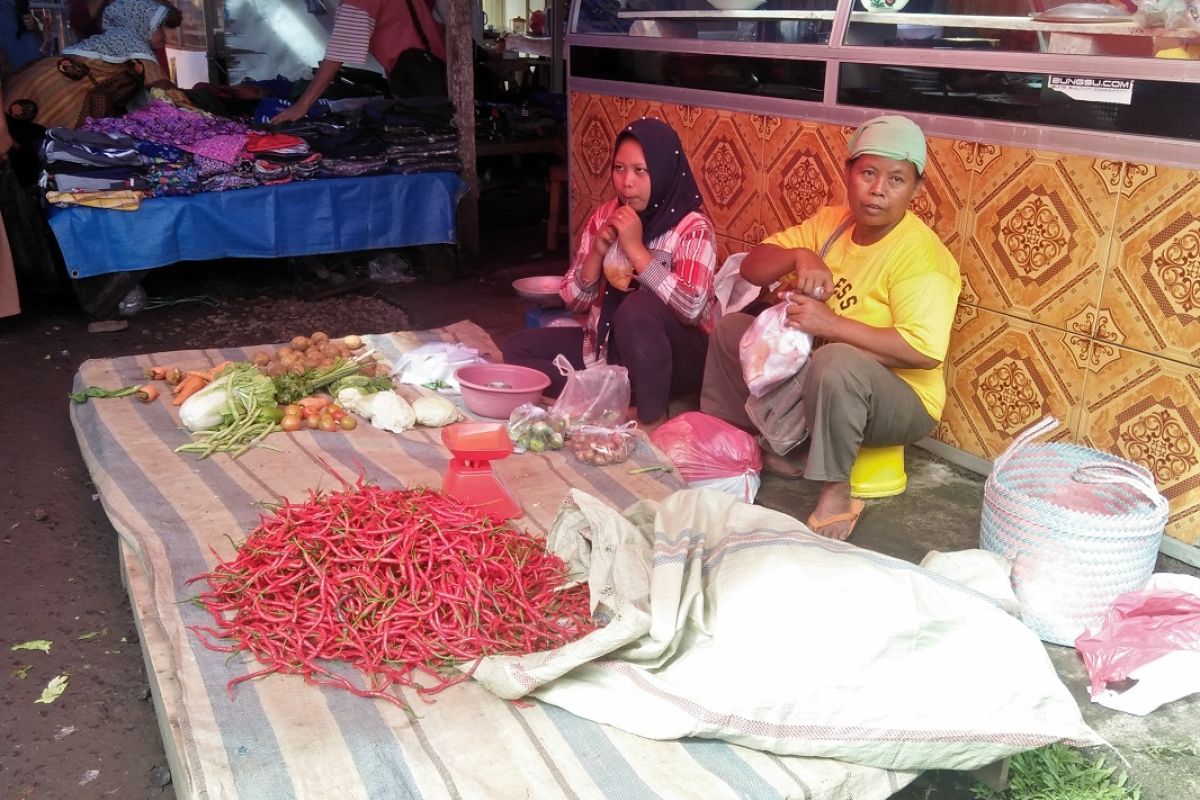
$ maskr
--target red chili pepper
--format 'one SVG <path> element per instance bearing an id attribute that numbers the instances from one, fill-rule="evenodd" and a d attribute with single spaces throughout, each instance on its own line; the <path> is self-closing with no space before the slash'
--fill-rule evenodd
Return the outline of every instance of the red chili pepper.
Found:
<path id="1" fill-rule="evenodd" d="M 214 616 L 215 628 L 193 627 L 203 644 L 227 652 L 250 651 L 265 668 L 229 681 L 230 691 L 239 682 L 273 672 L 301 674 L 307 682 L 344 688 L 359 696 L 384 698 L 407 709 L 401 687 L 411 687 L 423 698 L 470 678 L 482 655 L 532 652 L 560 646 L 592 630 L 587 586 L 564 589 L 567 567 L 540 540 L 427 489 L 385 490 L 369 484 L 362 477 L 335 493 L 309 492 L 305 503 L 283 501 L 261 520 L 234 557 L 195 579 L 205 578 L 212 590 L 196 598 Z M 318 664 L 330 660 L 346 660 L 365 675 L 366 689 Z M 209 637 L 232 642 L 217 645 Z"/>

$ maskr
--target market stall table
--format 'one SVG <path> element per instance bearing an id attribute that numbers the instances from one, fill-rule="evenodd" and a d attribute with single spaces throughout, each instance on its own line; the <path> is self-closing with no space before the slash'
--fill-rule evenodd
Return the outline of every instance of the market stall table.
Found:
<path id="1" fill-rule="evenodd" d="M 334 490 L 361 474 L 385 487 L 439 486 L 449 458 L 438 430 L 417 428 L 398 436 L 366 426 L 347 433 L 302 432 L 269 436 L 265 445 L 234 461 L 221 454 L 201 461 L 173 450 L 190 439 L 169 403 L 110 400 L 72 406 L 71 416 L 79 445 L 105 510 L 119 536 L 121 560 L 178 798 L 487 798 L 737 798 L 886 798 L 913 779 L 916 774 L 851 765 L 827 759 L 781 757 L 714 740 L 653 741 L 584 719 L 545 703 L 515 704 L 500 700 L 472 681 L 450 688 L 429 705 L 403 690 L 415 713 L 411 717 L 392 704 L 305 684 L 300 677 L 276 675 L 238 685 L 230 698 L 225 682 L 255 670 L 254 665 L 205 648 L 187 626 L 206 623 L 207 612 L 187 600 L 201 591 L 187 580 L 208 570 L 257 524 L 265 503 L 302 499 L 313 489 Z M 661 464 L 661 455 L 642 442 L 629 462 L 602 468 L 584 465 L 565 450 L 507 457 L 494 466 L 525 509 L 519 525 L 542 536 L 549 530 L 570 487 L 579 488 L 621 509 L 642 498 L 660 499 L 683 486 L 674 474 L 629 472 L 631 468 Z M 75 385 L 119 386 L 139 381 L 150 364 L 195 368 L 246 357 L 258 348 L 188 351 L 87 361 L 79 369 Z M 443 329 L 367 337 L 388 360 L 429 341 L 455 342 L 497 359 L 496 345 L 480 327 L 465 321 Z"/>
<path id="2" fill-rule="evenodd" d="M 112 273 L 150 269 L 188 260 L 208 260 L 231 257 L 274 258 L 451 243 L 456 241 L 456 205 L 464 185 L 456 173 L 434 172 L 296 181 L 245 189 L 150 199 L 132 212 L 78 206 L 51 209 L 50 224 L 71 277 L 77 279 Z"/>

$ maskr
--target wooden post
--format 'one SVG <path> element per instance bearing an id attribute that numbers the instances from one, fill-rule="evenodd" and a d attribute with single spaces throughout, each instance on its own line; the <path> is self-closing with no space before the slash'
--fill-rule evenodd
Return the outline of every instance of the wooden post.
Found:
<path id="1" fill-rule="evenodd" d="M 455 120 L 459 136 L 458 152 L 462 163 L 461 176 L 467 186 L 467 192 L 459 202 L 457 215 L 458 239 L 461 251 L 470 258 L 479 254 L 479 221 L 478 216 L 479 200 L 475 140 L 473 29 L 471 16 L 476 0 L 450 0 L 448 18 L 445 25 L 447 45 L 447 79 L 449 96 L 455 108 Z"/>

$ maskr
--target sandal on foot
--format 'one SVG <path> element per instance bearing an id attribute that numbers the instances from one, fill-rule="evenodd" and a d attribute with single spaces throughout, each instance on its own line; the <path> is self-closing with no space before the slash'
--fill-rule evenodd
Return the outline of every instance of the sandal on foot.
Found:
<path id="1" fill-rule="evenodd" d="M 812 531 L 819 534 L 822 529 L 836 523 L 849 522 L 849 528 L 842 540 L 849 538 L 853 531 L 865 507 L 865 503 L 860 499 L 851 498 L 851 510 L 847 512 L 830 516 L 820 520 L 813 513 L 808 517 L 807 524 Z"/>

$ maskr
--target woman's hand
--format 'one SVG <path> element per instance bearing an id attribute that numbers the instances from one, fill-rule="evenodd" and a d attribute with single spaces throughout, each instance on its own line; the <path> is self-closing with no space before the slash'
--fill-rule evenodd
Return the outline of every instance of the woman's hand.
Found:
<path id="1" fill-rule="evenodd" d="M 841 318 L 822 301 L 802 295 L 798 292 L 793 292 L 788 295 L 789 303 L 786 310 L 787 322 L 790 326 L 818 338 L 836 340 L 834 334 L 836 326 Z"/>
<path id="2" fill-rule="evenodd" d="M 593 253 L 601 258 L 606 255 L 608 251 L 617 238 L 617 232 L 614 227 L 606 222 L 600 228 L 593 239 L 592 246 Z"/>
<path id="3" fill-rule="evenodd" d="M 642 246 L 643 226 L 637 212 L 627 206 L 619 206 L 609 218 L 607 222 L 616 232 L 616 237 L 625 253 L 629 257 L 633 248 Z"/>

